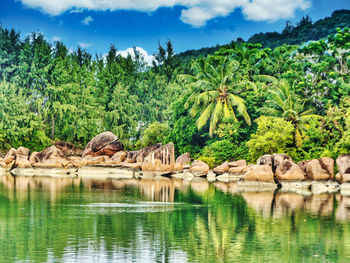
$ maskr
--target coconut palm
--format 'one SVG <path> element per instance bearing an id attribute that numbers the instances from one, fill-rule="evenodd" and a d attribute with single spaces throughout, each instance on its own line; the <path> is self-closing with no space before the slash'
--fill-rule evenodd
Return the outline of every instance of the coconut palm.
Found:
<path id="1" fill-rule="evenodd" d="M 292 123 L 295 129 L 294 139 L 296 147 L 300 147 L 302 143 L 302 135 L 309 126 L 309 121 L 314 118 L 322 118 L 322 117 L 313 113 L 313 109 L 304 110 L 304 103 L 300 100 L 296 94 L 291 91 L 290 85 L 287 81 L 283 80 L 278 83 L 278 85 L 268 89 L 268 93 L 270 94 L 270 98 L 266 101 L 266 105 L 259 110 L 263 113 L 274 118 L 282 118 Z"/>
<path id="2" fill-rule="evenodd" d="M 200 129 L 210 120 L 209 134 L 212 136 L 215 129 L 220 121 L 224 118 L 231 118 L 235 121 L 238 121 L 235 111 L 244 118 L 245 122 L 250 125 L 251 121 L 246 108 L 244 99 L 235 94 L 234 95 L 235 88 L 244 84 L 250 84 L 240 82 L 239 66 L 240 66 L 238 61 L 226 57 L 219 60 L 214 57 L 210 57 L 204 60 L 193 61 L 193 70 L 195 71 L 195 75 L 187 75 L 183 74 L 179 75 L 180 80 L 184 80 L 191 89 L 191 94 L 184 106 L 188 109 L 191 105 L 190 113 L 193 117 L 199 115 L 196 124 L 198 129 Z"/>

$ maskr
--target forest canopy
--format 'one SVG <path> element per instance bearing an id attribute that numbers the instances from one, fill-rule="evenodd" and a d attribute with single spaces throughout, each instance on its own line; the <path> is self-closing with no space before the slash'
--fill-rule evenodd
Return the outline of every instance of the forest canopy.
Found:
<path id="1" fill-rule="evenodd" d="M 134 149 L 158 142 L 174 142 L 177 153 L 190 152 L 193 157 L 204 160 L 213 166 L 223 161 L 243 158 L 253 161 L 262 154 L 280 152 L 288 153 L 297 160 L 326 156 L 335 157 L 340 154 L 350 152 L 350 34 L 349 27 L 344 26 L 320 40 L 297 45 L 282 36 L 282 40 L 276 45 L 267 45 L 262 37 L 260 44 L 256 35 L 249 43 L 235 41 L 219 48 L 208 49 L 208 54 L 183 53 L 176 56 L 171 41 L 159 46 L 153 65 L 147 65 L 141 54 L 134 48 L 135 56 L 121 57 L 115 46 L 111 45 L 107 55 L 94 57 L 85 50 L 79 47 L 71 53 L 63 42 L 49 43 L 42 34 L 35 32 L 22 39 L 17 31 L 0 27 L 0 150 L 4 151 L 12 147 L 24 146 L 34 150 L 41 150 L 58 140 L 70 142 L 83 148 L 89 140 L 99 133 L 109 130 L 119 136 L 129 149 Z M 317 25 L 307 19 L 289 30 L 289 34 L 302 26 Z M 301 38 L 303 42 L 311 39 Z"/>

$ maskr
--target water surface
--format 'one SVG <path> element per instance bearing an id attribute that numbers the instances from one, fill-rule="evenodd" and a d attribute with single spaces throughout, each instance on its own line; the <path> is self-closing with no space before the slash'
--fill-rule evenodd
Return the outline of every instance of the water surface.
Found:
<path id="1" fill-rule="evenodd" d="M 217 182 L 209 184 L 206 180 L 197 179 L 191 182 L 170 179 L 140 180 L 133 179 L 123 180 L 103 180 L 79 178 L 19 177 L 8 175 L 0 177 L 0 262 L 350 262 L 350 197 L 339 194 L 312 194 L 307 192 L 303 195 L 289 192 L 239 192 L 235 183 L 227 183 Z"/>

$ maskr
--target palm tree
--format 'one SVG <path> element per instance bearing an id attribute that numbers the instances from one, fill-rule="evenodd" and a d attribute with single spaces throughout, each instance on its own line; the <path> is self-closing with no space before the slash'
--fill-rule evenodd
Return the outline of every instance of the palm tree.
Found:
<path id="1" fill-rule="evenodd" d="M 309 126 L 309 121 L 314 118 L 322 118 L 322 117 L 313 113 L 313 109 L 304 110 L 304 105 L 301 101 L 296 94 L 291 91 L 290 85 L 287 81 L 283 80 L 279 82 L 277 87 L 267 89 L 270 95 L 270 99 L 266 100 L 266 105 L 259 110 L 263 113 L 274 118 L 282 118 L 292 123 L 295 129 L 294 140 L 296 146 L 300 147 L 302 143 L 302 135 Z"/>
<path id="2" fill-rule="evenodd" d="M 239 82 L 240 78 L 239 69 L 240 63 L 227 57 L 222 58 L 214 57 L 209 57 L 204 60 L 194 61 L 192 66 L 195 72 L 195 76 L 183 74 L 179 75 L 180 80 L 184 80 L 191 89 L 191 94 L 184 106 L 187 108 L 191 105 L 190 113 L 193 117 L 200 113 L 200 115 L 196 122 L 197 128 L 200 129 L 210 120 L 209 133 L 211 137 L 219 122 L 224 118 L 231 118 L 235 121 L 238 121 L 234 109 L 242 116 L 247 124 L 251 126 L 251 121 L 246 108 L 244 99 L 234 94 L 234 89 L 239 86 L 246 85 L 247 83 Z"/>

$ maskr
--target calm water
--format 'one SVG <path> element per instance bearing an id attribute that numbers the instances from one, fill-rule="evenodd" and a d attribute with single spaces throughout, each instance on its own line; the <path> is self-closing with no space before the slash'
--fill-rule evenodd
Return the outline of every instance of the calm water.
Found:
<path id="1" fill-rule="evenodd" d="M 239 193 L 234 183 L 209 183 L 199 179 L 190 183 L 185 183 L 180 180 L 99 180 L 75 178 L 15 177 L 9 175 L 0 177 L 0 262 L 350 262 L 350 197 L 338 194 L 322 194 L 318 195 L 274 192 L 249 192 Z"/>

